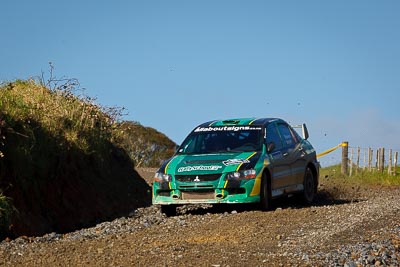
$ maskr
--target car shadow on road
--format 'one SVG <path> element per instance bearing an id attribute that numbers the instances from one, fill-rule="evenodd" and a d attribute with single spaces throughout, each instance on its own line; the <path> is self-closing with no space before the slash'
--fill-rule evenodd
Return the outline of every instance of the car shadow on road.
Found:
<path id="1" fill-rule="evenodd" d="M 319 190 L 312 204 L 305 204 L 300 195 L 295 195 L 287 197 L 283 197 L 272 200 L 271 211 L 279 209 L 300 209 L 313 207 L 332 206 L 365 201 L 368 199 L 348 195 L 344 195 L 338 196 L 334 193 L 327 190 Z M 261 210 L 258 203 L 251 204 L 232 204 L 198 205 L 185 205 L 177 209 L 179 214 L 203 215 L 208 213 L 213 214 L 228 214 L 245 212 L 252 211 L 259 211 Z"/>

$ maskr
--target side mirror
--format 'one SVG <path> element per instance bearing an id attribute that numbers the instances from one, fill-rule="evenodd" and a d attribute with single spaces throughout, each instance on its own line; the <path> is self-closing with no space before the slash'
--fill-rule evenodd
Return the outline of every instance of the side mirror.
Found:
<path id="1" fill-rule="evenodd" d="M 302 126 L 302 133 L 303 139 L 307 140 L 309 138 L 309 134 L 305 123 L 303 123 Z"/>
<path id="2" fill-rule="evenodd" d="M 267 152 L 270 153 L 275 149 L 275 145 L 274 142 L 271 142 L 267 144 Z"/>

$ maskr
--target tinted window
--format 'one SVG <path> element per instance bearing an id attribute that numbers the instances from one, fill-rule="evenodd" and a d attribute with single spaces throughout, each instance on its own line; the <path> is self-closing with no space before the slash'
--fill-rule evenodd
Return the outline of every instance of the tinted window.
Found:
<path id="1" fill-rule="evenodd" d="M 269 124 L 267 128 L 267 137 L 266 135 L 267 144 L 271 143 L 272 141 L 275 145 L 275 150 L 279 150 L 282 149 L 282 142 L 278 132 L 275 124 Z"/>
<path id="2" fill-rule="evenodd" d="M 299 142 L 303 139 L 302 138 L 296 130 L 292 128 L 290 128 L 293 133 L 294 136 L 298 143 Z"/>
<path id="3" fill-rule="evenodd" d="M 291 147 L 295 146 L 296 142 L 297 142 L 293 135 L 292 131 L 289 129 L 288 125 L 284 124 L 279 124 L 278 127 L 283 141 L 284 147 Z"/>

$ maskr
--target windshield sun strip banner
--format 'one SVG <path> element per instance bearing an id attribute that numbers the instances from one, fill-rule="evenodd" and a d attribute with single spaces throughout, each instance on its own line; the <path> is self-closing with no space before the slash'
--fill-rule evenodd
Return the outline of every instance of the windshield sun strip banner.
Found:
<path id="1" fill-rule="evenodd" d="M 220 126 L 200 127 L 200 126 L 195 129 L 194 132 L 212 132 L 231 131 L 239 131 L 258 130 L 262 130 L 262 127 L 258 126 L 254 126 L 247 125 L 243 126 Z"/>

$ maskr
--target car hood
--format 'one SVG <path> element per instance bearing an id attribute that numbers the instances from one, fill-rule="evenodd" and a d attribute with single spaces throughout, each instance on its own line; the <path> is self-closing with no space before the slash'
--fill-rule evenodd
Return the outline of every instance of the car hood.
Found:
<path id="1" fill-rule="evenodd" d="M 184 155 L 180 154 L 176 155 L 168 161 L 161 167 L 160 171 L 165 173 L 177 175 L 192 175 L 211 174 L 231 172 L 241 169 L 245 169 L 254 168 L 260 156 L 261 152 L 240 152 L 238 153 L 208 154 L 194 155 Z"/>

